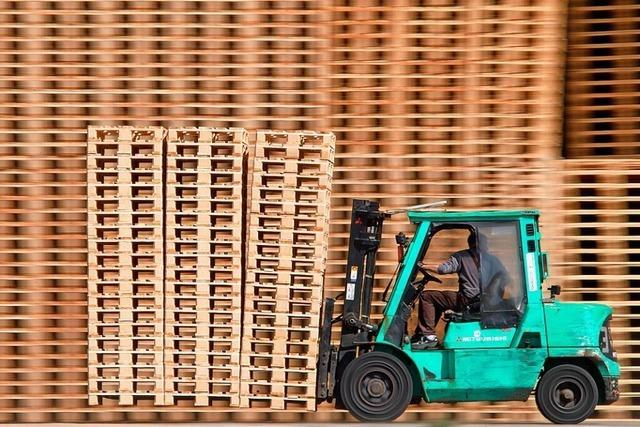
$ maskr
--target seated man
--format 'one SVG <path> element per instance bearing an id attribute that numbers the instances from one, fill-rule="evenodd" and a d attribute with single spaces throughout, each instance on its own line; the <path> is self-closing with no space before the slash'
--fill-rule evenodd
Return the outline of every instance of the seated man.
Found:
<path id="1" fill-rule="evenodd" d="M 435 326 L 445 310 L 461 311 L 473 300 L 480 295 L 481 288 L 478 252 L 474 235 L 471 232 L 467 240 L 469 248 L 452 254 L 447 260 L 440 264 L 421 264 L 421 266 L 436 274 L 450 274 L 457 273 L 459 278 L 459 288 L 457 292 L 452 291 L 426 290 L 422 292 L 419 298 L 419 323 L 412 339 L 411 349 L 418 350 L 437 347 L 438 339 L 435 333 Z"/>

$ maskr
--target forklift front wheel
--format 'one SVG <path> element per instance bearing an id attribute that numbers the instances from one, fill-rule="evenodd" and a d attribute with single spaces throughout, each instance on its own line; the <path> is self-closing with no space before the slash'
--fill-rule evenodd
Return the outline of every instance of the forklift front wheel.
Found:
<path id="1" fill-rule="evenodd" d="M 382 422 L 391 421 L 402 415 L 409 404 L 413 394 L 413 386 L 410 372 L 402 362 L 392 355 L 377 351 L 372 351 L 361 356 L 352 361 L 346 368 L 341 380 L 340 395 L 345 406 L 354 417 L 363 422 Z"/>
<path id="2" fill-rule="evenodd" d="M 598 401 L 598 388 L 591 374 L 582 368 L 574 365 L 564 364 L 555 367 L 544 373 L 537 386 L 535 396 L 537 405 L 542 415 L 554 423 L 559 424 L 576 424 L 582 422 L 592 414 Z"/>

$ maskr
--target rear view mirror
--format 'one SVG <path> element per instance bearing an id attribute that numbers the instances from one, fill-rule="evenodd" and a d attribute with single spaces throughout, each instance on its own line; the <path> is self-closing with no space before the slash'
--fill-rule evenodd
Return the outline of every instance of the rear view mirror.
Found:
<path id="1" fill-rule="evenodd" d="M 395 236 L 396 242 L 398 246 L 398 260 L 399 264 L 403 260 L 404 256 L 404 251 L 405 249 L 408 245 L 408 239 L 406 235 L 404 233 L 400 232 Z"/>
<path id="2" fill-rule="evenodd" d="M 561 294 L 561 286 L 559 285 L 552 285 L 547 289 L 551 292 L 550 293 L 551 298 L 553 298 L 556 296 Z"/>

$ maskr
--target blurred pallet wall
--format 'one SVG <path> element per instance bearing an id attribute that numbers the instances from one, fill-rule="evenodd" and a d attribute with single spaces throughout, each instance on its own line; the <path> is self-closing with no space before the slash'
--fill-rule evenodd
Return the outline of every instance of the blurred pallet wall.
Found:
<path id="1" fill-rule="evenodd" d="M 570 298 L 585 301 L 604 301 L 615 307 L 612 328 L 622 368 L 622 399 L 607 409 L 603 416 L 610 419 L 637 419 L 640 411 L 640 372 L 637 367 L 640 348 L 640 305 L 638 301 L 639 253 L 640 139 L 640 5 L 634 0 L 611 0 L 596 2 L 585 0 L 569 0 L 566 72 L 564 154 L 567 160 L 563 161 L 562 173 L 564 185 L 562 197 L 563 247 L 559 276 Z"/>
<path id="2" fill-rule="evenodd" d="M 552 249 L 558 279 L 568 279 L 576 299 L 584 293 L 581 275 L 571 273 L 571 247 L 558 224 L 572 199 L 561 182 L 561 120 L 565 3 L 536 0 L 438 0 L 348 1 L 294 0 L 290 1 L 0 1 L 0 224 L 0 422 L 16 421 L 341 420 L 347 416 L 320 406 L 320 414 L 213 412 L 210 408 L 87 407 L 86 125 L 239 126 L 249 128 L 332 130 L 337 137 L 327 288 L 330 294 L 340 289 L 346 252 L 348 212 L 352 196 L 379 199 L 385 207 L 403 206 L 445 197 L 457 208 L 540 206 L 544 211 L 546 246 Z M 496 419 L 539 420 L 533 403 L 434 405 L 425 413 L 416 408 L 403 419 Z M 573 130 L 580 122 L 572 95 L 576 63 L 586 78 L 600 79 L 576 58 L 572 36 L 580 19 L 591 20 L 589 2 L 571 1 L 566 141 L 586 139 Z M 636 293 L 620 291 L 618 317 L 615 324 L 627 364 L 636 359 L 634 309 L 626 300 Z M 378 276 L 376 297 L 392 273 L 395 254 L 391 236 L 407 227 L 403 218 L 395 218 L 387 227 Z M 640 407 L 632 371 L 627 369 L 624 404 L 601 411 L 609 418 L 632 418 Z M 638 273 L 630 263 L 616 266 L 616 288 L 633 290 Z M 633 97 L 615 113 L 626 115 L 625 141 L 633 141 Z M 632 0 L 610 6 L 621 22 L 639 10 Z M 638 48 L 631 27 L 620 27 L 620 49 Z M 629 205 L 630 213 L 615 220 L 633 222 L 635 205 Z M 626 204 L 615 192 L 602 200 Z M 619 226 L 615 242 L 624 240 L 623 226 Z M 566 153 L 584 150 L 568 143 Z M 623 74 L 629 73 L 632 65 L 619 65 Z M 637 182 L 631 172 L 622 178 Z M 638 154 L 625 147 L 621 154 Z"/>
<path id="3" fill-rule="evenodd" d="M 638 286 L 640 251 L 639 225 L 640 217 L 640 159 L 592 158 L 588 159 L 568 159 L 563 162 L 563 170 L 559 171 L 563 178 L 562 200 L 563 230 L 561 265 L 557 265 L 559 282 L 563 287 L 563 299 L 579 300 L 589 302 L 601 301 L 615 308 L 611 325 L 613 337 L 621 366 L 621 399 L 614 405 L 607 407 L 602 416 L 609 419 L 621 419 L 638 418 L 638 393 L 640 382 L 637 369 L 640 345 L 637 335 L 640 316 Z"/>
<path id="4" fill-rule="evenodd" d="M 546 207 L 548 195 L 540 184 L 548 180 L 552 160 L 559 154 L 561 49 L 560 42 L 564 12 L 561 6 L 543 1 L 436 1 L 424 2 L 408 0 L 395 2 L 335 1 L 332 29 L 332 100 L 331 121 L 338 143 L 333 203 L 332 250 L 325 289 L 338 294 L 343 286 L 351 197 L 378 199 L 384 207 L 407 206 L 436 199 L 447 199 L 452 207 L 466 209 L 491 208 Z M 397 264 L 393 234 L 410 230 L 404 217 L 398 215 L 385 225 L 384 245 L 380 253 L 374 295 L 374 314 L 380 314 L 383 307 L 380 297 Z M 538 420 L 535 405 L 455 405 L 457 421 L 478 419 L 477 410 L 486 411 L 485 418 Z M 437 409 L 430 405 L 429 411 L 451 412 L 451 405 Z"/>
<path id="5" fill-rule="evenodd" d="M 585 0 L 569 0 L 570 12 L 568 19 L 568 36 L 566 110 L 566 153 L 568 157 L 612 156 L 625 157 L 640 155 L 640 104 L 639 99 L 640 81 L 640 6 L 636 0 L 608 0 L 596 2 Z"/>

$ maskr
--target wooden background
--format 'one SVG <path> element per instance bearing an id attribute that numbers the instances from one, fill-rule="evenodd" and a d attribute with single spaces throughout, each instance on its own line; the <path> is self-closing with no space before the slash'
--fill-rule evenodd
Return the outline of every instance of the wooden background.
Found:
<path id="1" fill-rule="evenodd" d="M 327 294 L 341 289 L 351 198 L 360 196 L 380 200 L 384 207 L 398 207 L 446 197 L 455 208 L 537 207 L 543 210 L 545 245 L 553 258 L 553 281 L 564 285 L 563 299 L 606 301 L 615 306 L 614 335 L 623 368 L 622 401 L 599 410 L 596 416 L 613 420 L 633 420 L 640 413 L 640 190 L 640 89 L 640 7 L 635 0 L 602 0 L 596 7 L 589 0 L 392 0 L 188 1 L 0 1 L 0 421 L 50 421 L 343 420 L 348 416 L 321 406 L 320 413 L 230 413 L 188 408 L 91 408 L 87 407 L 86 220 L 86 126 L 92 124 L 244 126 L 251 131 L 260 128 L 330 130 L 336 133 L 337 144 Z M 532 402 L 522 403 L 438 405 L 413 409 L 404 420 L 541 420 Z M 377 279 L 377 298 L 393 270 L 395 253 L 391 236 L 408 227 L 401 217 L 388 224 Z"/>

